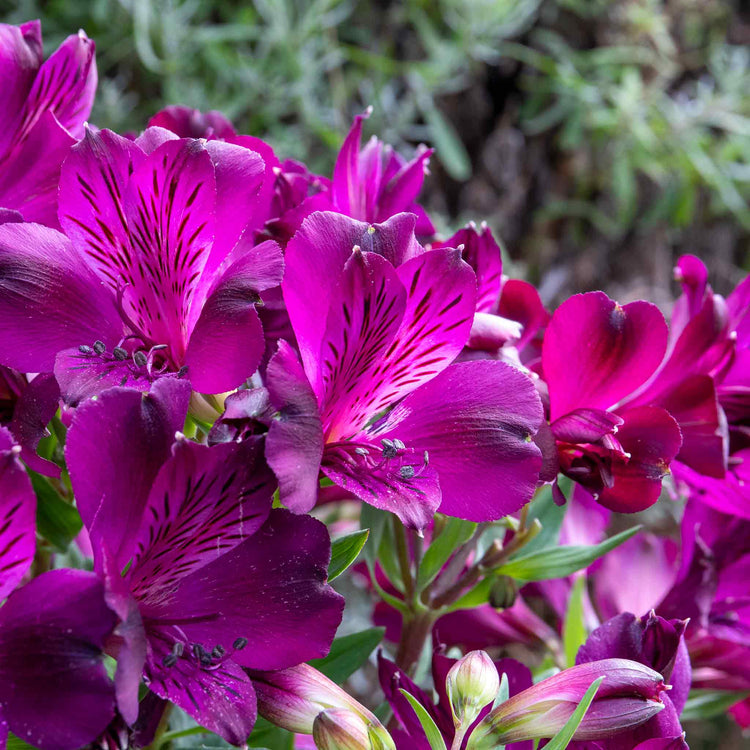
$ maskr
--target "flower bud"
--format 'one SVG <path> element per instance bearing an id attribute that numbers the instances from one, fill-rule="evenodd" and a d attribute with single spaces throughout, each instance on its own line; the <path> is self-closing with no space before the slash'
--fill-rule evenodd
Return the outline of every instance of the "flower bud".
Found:
<path id="1" fill-rule="evenodd" d="M 667 688 L 660 674 L 640 663 L 623 659 L 606 659 L 574 666 L 546 679 L 514 696 L 491 711 L 474 730 L 467 746 L 468 750 L 488 750 L 502 744 L 552 737 L 563 727 L 581 701 L 590 685 L 601 675 L 605 678 L 574 736 L 575 740 L 594 740 L 606 738 L 643 724 L 665 708 L 658 695 Z"/>
<path id="2" fill-rule="evenodd" d="M 318 750 L 396 750 L 394 742 L 383 726 L 378 721 L 375 727 L 353 711 L 343 708 L 332 708 L 321 712 L 315 719 L 313 725 L 313 738 Z"/>
<path id="3" fill-rule="evenodd" d="M 319 714 L 329 709 L 344 709 L 360 718 L 366 725 L 380 726 L 378 719 L 366 708 L 360 704 L 337 685 L 314 668 L 305 663 L 288 669 L 272 672 L 262 672 L 248 671 L 257 695 L 259 713 L 265 718 L 275 724 L 292 732 L 303 734 L 312 734 L 314 721 Z"/>
<path id="4" fill-rule="evenodd" d="M 468 726 L 476 720 L 484 707 L 493 702 L 498 693 L 500 684 L 498 672 L 490 657 L 483 651 L 472 651 L 453 665 L 446 676 L 446 689 L 456 725 Z"/>

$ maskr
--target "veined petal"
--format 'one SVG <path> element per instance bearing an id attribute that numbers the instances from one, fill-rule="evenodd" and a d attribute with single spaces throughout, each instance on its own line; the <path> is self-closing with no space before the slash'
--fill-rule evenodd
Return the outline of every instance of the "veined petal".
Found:
<path id="1" fill-rule="evenodd" d="M 2 363 L 24 372 L 50 372 L 53 368 L 56 354 L 63 349 L 91 343 L 99 339 L 111 346 L 115 346 L 122 333 L 122 323 L 115 308 L 113 298 L 98 282 L 64 235 L 49 228 L 34 224 L 7 223 L 0 226 L 0 347 L 3 354 Z"/>
<path id="2" fill-rule="evenodd" d="M 522 335 L 515 345 L 519 351 L 523 350 L 549 322 L 550 314 L 545 308 L 535 287 L 527 282 L 514 279 L 510 279 L 504 283 L 497 312 L 501 316 L 519 322 L 523 327 Z"/>
<path id="3" fill-rule="evenodd" d="M 597 409 L 579 408 L 556 419 L 551 426 L 555 438 L 569 443 L 594 443 L 607 435 L 614 434 L 623 422 L 622 418 L 613 413 Z"/>
<path id="4" fill-rule="evenodd" d="M 103 664 L 102 646 L 115 624 L 115 616 L 105 604 L 103 586 L 93 573 L 77 570 L 60 569 L 44 573 L 11 595 L 0 611 L 0 704 L 3 718 L 13 733 L 43 750 L 76 750 L 94 740 L 105 728 L 114 714 L 114 690 Z"/>
<path id="5" fill-rule="evenodd" d="M 542 463 L 540 450 L 532 440 L 543 419 L 541 403 L 531 380 L 521 372 L 503 362 L 478 361 L 454 364 L 404 399 L 371 433 L 373 438 L 400 439 L 409 447 L 428 454 L 430 466 L 438 472 L 442 496 L 441 513 L 474 521 L 495 520 L 517 510 L 530 499 L 536 487 Z"/>
<path id="6" fill-rule="evenodd" d="M 423 145 L 418 147 L 413 159 L 404 163 L 396 174 L 389 179 L 387 183 L 380 188 L 377 204 L 377 215 L 372 218 L 382 222 L 400 211 L 409 211 L 416 200 L 422 188 L 427 170 L 430 157 L 434 154 L 434 149 L 428 148 Z"/>
<path id="7" fill-rule="evenodd" d="M 220 112 L 216 110 L 212 110 L 205 112 L 182 105 L 170 105 L 157 112 L 148 122 L 148 128 L 156 126 L 170 130 L 182 138 L 214 138 L 223 139 L 236 135 L 235 131 L 230 121 Z"/>
<path id="8" fill-rule="evenodd" d="M 551 419 L 555 419 L 580 407 L 606 409 L 612 407 L 645 383 L 661 362 L 666 351 L 668 331 L 662 314 L 655 305 L 641 301 L 620 306 L 600 291 L 570 297 L 553 314 L 544 337 L 543 352 L 544 376 L 549 388 Z"/>
<path id="9" fill-rule="evenodd" d="M 382 409 L 384 392 L 389 390 L 388 374 L 383 369 L 385 351 L 395 344 L 394 340 L 403 318 L 406 301 L 406 292 L 391 264 L 379 255 L 356 250 L 346 263 L 338 285 L 338 304 L 334 301 L 328 313 L 325 335 L 321 343 L 319 371 L 319 380 L 313 383 L 321 406 L 324 428 L 329 442 L 354 434 L 362 428 L 372 416 Z"/>
<path id="10" fill-rule="evenodd" d="M 362 202 L 367 193 L 360 184 L 359 169 L 360 149 L 363 121 L 371 115 L 369 110 L 362 114 L 355 116 L 353 124 L 342 145 L 333 171 L 332 192 L 336 206 L 345 214 L 359 218 L 365 218 L 365 207 Z"/>
<path id="11" fill-rule="evenodd" d="M 43 111 L 50 110 L 62 125 L 76 138 L 83 136 L 83 124 L 88 119 L 93 103 L 97 82 L 97 71 L 94 59 L 95 44 L 81 31 L 77 34 L 68 36 L 60 46 L 40 68 L 26 102 L 25 122 L 22 128 L 27 127 L 26 123 L 34 122 Z"/>
<path id="12" fill-rule="evenodd" d="M 183 429 L 191 389 L 187 382 L 175 379 L 163 379 L 155 383 L 150 393 L 144 394 L 131 389 L 113 388 L 105 392 L 95 401 L 88 401 L 78 408 L 67 438 L 66 457 L 79 511 L 97 549 L 98 539 L 109 549 L 116 569 L 122 570 L 134 552 L 136 539 L 151 487 L 162 465 L 169 457 L 176 431 Z"/>
<path id="13" fill-rule="evenodd" d="M 211 670 L 203 668 L 198 659 L 180 658 L 171 666 L 164 666 L 164 659 L 169 657 L 170 651 L 163 641 L 151 638 L 152 651 L 147 662 L 145 674 L 146 683 L 153 692 L 177 705 L 196 720 L 201 726 L 218 735 L 232 745 L 244 745 L 252 730 L 257 716 L 256 696 L 252 683 L 240 667 L 231 660 L 227 660 Z"/>
<path id="14" fill-rule="evenodd" d="M 295 512 L 304 512 L 312 508 L 317 497 L 318 483 L 324 443 L 322 423 L 315 396 L 294 350 L 282 339 L 275 355 L 271 358 L 267 370 L 267 387 L 272 404 L 279 410 L 279 418 L 272 422 L 266 440 L 266 457 L 279 482 L 280 496 L 285 505 Z"/>
<path id="15" fill-rule="evenodd" d="M 152 607 L 161 612 L 160 603 L 188 576 L 221 557 L 257 532 L 270 513 L 275 483 L 273 476 L 263 460 L 261 447 L 252 442 L 228 443 L 207 447 L 180 438 L 173 448 L 173 456 L 165 462 L 154 482 L 143 515 L 143 522 L 135 539 L 133 564 L 128 578 L 130 589 L 138 602 L 143 617 L 153 616 Z"/>
<path id="16" fill-rule="evenodd" d="M 216 645 L 221 646 L 234 662 L 253 669 L 269 670 L 285 668 L 326 654 L 341 618 L 344 600 L 325 583 L 330 553 L 330 542 L 325 526 L 309 516 L 297 516 L 285 510 L 272 510 L 265 524 L 251 537 L 182 579 L 172 590 L 165 590 L 160 602 L 153 602 L 149 608 L 149 621 L 164 629 L 173 621 L 192 644 L 199 644 L 210 654 Z"/>
<path id="17" fill-rule="evenodd" d="M 10 432 L 4 426 L 0 431 L 0 601 L 16 588 L 33 561 L 36 545 L 36 499 L 28 475 L 18 459 L 20 448 L 14 445 Z"/>
<path id="18" fill-rule="evenodd" d="M 205 393 L 221 393 L 237 387 L 254 373 L 260 363 L 265 347 L 263 329 L 254 305 L 259 301 L 258 291 L 279 284 L 283 271 L 283 260 L 280 247 L 270 240 L 254 247 L 232 263 L 222 275 L 203 306 L 195 328 L 191 332 L 184 360 L 194 390 Z"/>

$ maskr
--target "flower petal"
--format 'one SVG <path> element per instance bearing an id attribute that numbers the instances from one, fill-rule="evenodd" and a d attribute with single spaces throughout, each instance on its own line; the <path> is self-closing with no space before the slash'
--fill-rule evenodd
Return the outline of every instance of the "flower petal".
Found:
<path id="1" fill-rule="evenodd" d="M 170 105 L 156 113 L 148 122 L 148 127 L 156 126 L 170 130 L 181 138 L 214 138 L 223 139 L 236 135 L 235 131 L 231 123 L 221 112 L 214 110 L 205 112 L 182 105 Z"/>
<path id="2" fill-rule="evenodd" d="M 478 361 L 454 364 L 404 399 L 371 434 L 378 438 L 399 438 L 408 446 L 429 453 L 429 465 L 437 470 L 442 494 L 441 513 L 475 521 L 495 520 L 517 510 L 530 499 L 536 487 L 542 463 L 541 452 L 532 440 L 543 419 L 541 403 L 531 380 L 521 372 L 503 362 Z"/>
<path id="3" fill-rule="evenodd" d="M 28 475 L 18 459 L 20 448 L 14 445 L 12 435 L 3 426 L 0 430 L 0 601 L 6 597 L 20 582 L 33 561 L 36 545 L 36 499 Z"/>
<path id="4" fill-rule="evenodd" d="M 0 348 L 3 363 L 23 372 L 50 372 L 53 368 L 56 354 L 63 349 L 91 343 L 99 339 L 114 346 L 122 333 L 122 324 L 113 304 L 113 299 L 88 270 L 65 236 L 49 228 L 34 224 L 7 223 L 0 226 Z"/>
<path id="5" fill-rule="evenodd" d="M 11 731 L 42 750 L 76 750 L 94 740 L 105 728 L 114 715 L 114 690 L 103 664 L 102 648 L 115 623 L 115 616 L 105 604 L 103 586 L 94 574 L 85 571 L 61 569 L 46 572 L 11 595 L 0 611 L 0 707 Z"/>
<path id="6" fill-rule="evenodd" d="M 600 291 L 570 297 L 554 313 L 546 331 L 543 346 L 543 368 L 550 395 L 550 415 L 553 420 L 579 407 L 608 409 L 640 387 L 652 374 L 663 359 L 666 350 L 668 331 L 662 314 L 655 305 L 641 301 L 620 306 Z"/>
<path id="7" fill-rule="evenodd" d="M 267 385 L 271 401 L 279 412 L 279 418 L 271 424 L 266 441 L 266 457 L 279 482 L 280 496 L 285 505 L 295 512 L 304 512 L 312 508 L 316 500 L 324 440 L 322 424 L 315 396 L 294 350 L 282 339 L 275 355 L 271 358 L 267 370 Z"/>
<path id="8" fill-rule="evenodd" d="M 115 568 L 121 571 L 135 550 L 135 535 L 140 525 L 150 490 L 157 474 L 169 455 L 176 431 L 183 428 L 191 387 L 184 380 L 162 379 L 154 384 L 152 391 L 146 395 L 131 389 L 114 388 L 105 392 L 95 401 L 88 401 L 77 409 L 67 438 L 66 458 L 79 510 L 96 549 L 100 541 L 109 548 Z"/>

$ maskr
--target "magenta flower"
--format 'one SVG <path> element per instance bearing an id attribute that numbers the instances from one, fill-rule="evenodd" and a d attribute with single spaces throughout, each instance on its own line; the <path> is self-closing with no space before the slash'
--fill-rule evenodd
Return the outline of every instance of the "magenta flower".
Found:
<path id="1" fill-rule="evenodd" d="M 215 110 L 205 112 L 182 105 L 170 105 L 156 113 L 148 122 L 148 127 L 160 127 L 168 130 L 183 138 L 197 138 L 229 140 L 237 135 L 232 123 L 220 112 Z"/>
<path id="2" fill-rule="evenodd" d="M 65 400 L 73 404 L 114 384 L 147 390 L 158 377 L 187 375 L 195 390 L 212 394 L 236 388 L 256 370 L 264 350 L 263 331 L 255 308 L 260 292 L 278 284 L 283 270 L 279 247 L 270 242 L 255 246 L 244 234 L 266 173 L 261 157 L 247 149 L 218 141 L 205 142 L 177 138 L 163 129 L 151 128 L 134 143 L 107 131 L 88 134 L 72 151 L 61 172 L 60 220 L 66 234 L 35 224 L 8 223 L 0 226 L 0 343 L 3 364 L 25 372 L 55 372 Z"/>
<path id="3" fill-rule="evenodd" d="M 254 724 L 257 706 L 253 687 L 243 668 L 263 670 L 282 669 L 326 654 L 341 617 L 344 600 L 325 583 L 331 547 L 325 526 L 312 518 L 270 508 L 276 483 L 255 440 L 207 447 L 174 436 L 185 418 L 190 390 L 184 382 L 163 379 L 146 395 L 131 389 L 113 388 L 78 408 L 68 437 L 66 455 L 80 513 L 91 536 L 95 552 L 95 566 L 106 582 L 108 602 L 120 617 L 111 648 L 118 661 L 116 683 L 119 712 L 129 724 L 138 714 L 138 685 L 142 677 L 153 692 L 181 707 L 202 725 L 235 745 L 244 743 Z"/>
<path id="4" fill-rule="evenodd" d="M 319 472 L 363 501 L 395 513 L 409 526 L 423 528 L 438 508 L 446 514 L 478 521 L 496 519 L 518 509 L 530 499 L 538 479 L 541 457 L 532 439 L 541 421 L 541 406 L 530 378 L 504 363 L 486 361 L 450 365 L 465 344 L 474 312 L 475 276 L 454 249 L 423 250 L 413 237 L 414 217 L 399 215 L 381 225 L 369 225 L 332 213 L 317 213 L 308 218 L 287 247 L 283 293 L 302 359 L 283 341 L 267 369 L 269 397 L 281 416 L 271 426 L 267 441 L 267 457 L 279 480 L 282 501 L 295 511 L 306 511 L 316 502 Z"/>
<path id="5" fill-rule="evenodd" d="M 17 26 L 0 24 L 0 79 L 3 83 L 0 93 L 0 207 L 18 210 L 25 220 L 58 227 L 57 206 L 57 191 L 61 165 L 75 141 L 82 136 L 84 123 L 90 114 L 97 82 L 97 73 L 94 58 L 94 43 L 82 32 L 68 37 L 47 61 L 43 61 L 40 21 L 31 21 Z"/>
<path id="6" fill-rule="evenodd" d="M 114 687 L 103 665 L 103 647 L 115 624 L 115 616 L 105 603 L 104 588 L 95 574 L 83 571 L 62 569 L 46 572 L 10 595 L 0 610 L 0 746 L 4 747 L 9 731 L 40 750 L 75 750 L 95 740 L 108 725 L 115 712 Z"/>
<path id="7" fill-rule="evenodd" d="M 628 399 L 647 382 L 665 357 L 668 333 L 663 316 L 654 305 L 641 301 L 620 306 L 600 291 L 572 297 L 562 304 L 553 315 L 544 337 L 542 365 L 549 392 L 549 412 L 551 429 L 556 441 L 561 471 L 587 489 L 607 508 L 621 512 L 634 512 L 650 506 L 659 498 L 662 480 L 682 443 L 680 428 L 674 418 L 663 408 L 652 406 L 629 406 Z"/>
<path id="8" fill-rule="evenodd" d="M 364 120 L 370 116 L 369 108 L 365 113 L 357 116 L 341 148 L 334 169 L 330 196 L 334 209 L 352 218 L 369 223 L 383 222 L 401 212 L 414 213 L 418 219 L 415 228 L 416 235 L 427 236 L 434 234 L 434 228 L 424 209 L 415 202 L 421 190 L 432 150 L 424 146 L 418 148 L 414 157 L 409 161 L 374 136 L 361 148 L 362 125 Z"/>

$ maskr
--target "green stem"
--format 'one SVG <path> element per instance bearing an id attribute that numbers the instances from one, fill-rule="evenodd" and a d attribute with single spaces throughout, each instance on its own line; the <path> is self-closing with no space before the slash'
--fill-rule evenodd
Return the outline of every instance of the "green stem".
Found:
<path id="1" fill-rule="evenodd" d="M 401 634 L 396 657 L 396 663 L 403 671 L 412 676 L 418 663 L 426 642 L 430 635 L 438 613 L 428 610 L 418 613 L 412 613 L 408 616 L 404 616 Z"/>
<path id="2" fill-rule="evenodd" d="M 411 563 L 405 529 L 399 519 L 393 515 L 393 522 L 394 536 L 399 565 L 404 586 L 404 591 L 406 600 L 410 605 L 414 602 L 415 596 L 415 583 L 411 567 Z"/>

